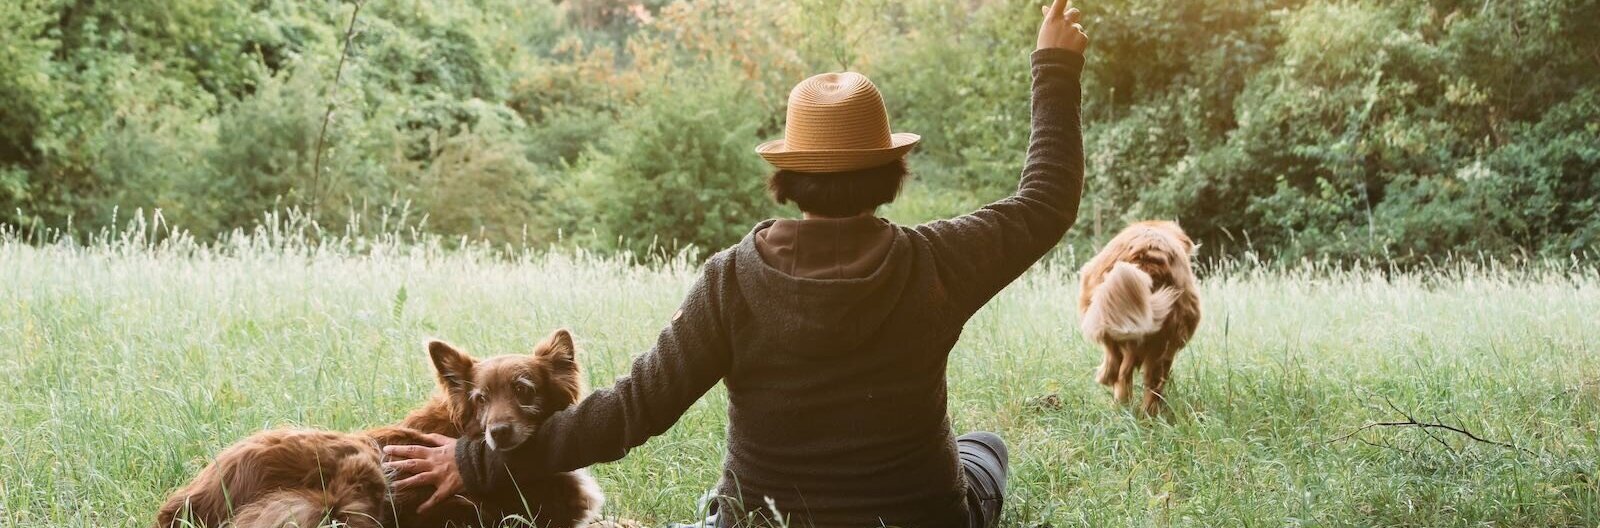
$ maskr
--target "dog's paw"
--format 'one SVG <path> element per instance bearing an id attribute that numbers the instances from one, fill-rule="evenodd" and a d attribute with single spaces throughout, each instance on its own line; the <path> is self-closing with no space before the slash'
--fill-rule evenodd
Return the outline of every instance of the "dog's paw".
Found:
<path id="1" fill-rule="evenodd" d="M 1103 366 L 1095 369 L 1094 375 L 1097 382 L 1102 385 L 1111 386 L 1115 381 L 1115 375 Z"/>

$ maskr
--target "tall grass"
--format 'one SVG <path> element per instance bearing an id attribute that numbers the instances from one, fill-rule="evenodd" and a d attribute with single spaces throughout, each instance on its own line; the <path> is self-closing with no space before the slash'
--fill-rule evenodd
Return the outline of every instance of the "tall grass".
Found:
<path id="1" fill-rule="evenodd" d="M 1270 269 L 1245 261 L 1210 264 L 1202 271 L 1207 318 L 1174 369 L 1170 420 L 1141 419 L 1114 405 L 1090 377 L 1100 355 L 1075 332 L 1076 281 L 1070 255 L 1059 255 L 1027 274 L 974 318 L 950 361 L 951 415 L 958 430 L 997 430 L 1013 445 L 1006 526 L 1594 526 L 1600 522 L 1600 325 L 1600 273 L 1582 263 L 1457 261 L 1426 271 L 1398 271 L 1379 266 Z M 0 229 L 0 401 L 0 523 L 10 526 L 146 526 L 163 495 L 192 475 L 216 450 L 258 429 L 288 424 L 350 430 L 394 421 L 432 390 L 422 343 L 428 335 L 448 339 L 479 355 L 523 352 L 554 327 L 574 330 L 591 386 L 605 386 L 650 345 L 698 270 L 687 255 L 647 263 L 573 250 L 518 250 L 420 235 L 402 222 L 331 234 L 292 218 L 269 218 L 263 227 L 204 245 L 147 218 L 78 242 Z M 655 523 L 687 520 L 719 474 L 726 398 L 719 388 L 695 405 L 670 432 L 595 472 L 610 497 L 608 513 Z M 1401 413 L 1458 427 L 1528 451 L 1476 442 L 1454 432 L 1378 427 L 1341 439 L 1371 421 L 1403 420 Z"/>

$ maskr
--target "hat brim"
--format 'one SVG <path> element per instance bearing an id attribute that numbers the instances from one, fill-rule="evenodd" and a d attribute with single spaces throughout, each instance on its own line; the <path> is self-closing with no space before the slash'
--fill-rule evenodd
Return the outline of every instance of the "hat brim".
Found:
<path id="1" fill-rule="evenodd" d="M 891 146 L 879 149 L 845 150 L 791 150 L 783 139 L 763 143 L 756 148 L 756 152 L 769 163 L 780 169 L 801 172 L 845 172 L 883 165 L 905 157 L 910 150 L 920 142 L 920 136 L 912 133 L 893 133 L 891 137 Z"/>

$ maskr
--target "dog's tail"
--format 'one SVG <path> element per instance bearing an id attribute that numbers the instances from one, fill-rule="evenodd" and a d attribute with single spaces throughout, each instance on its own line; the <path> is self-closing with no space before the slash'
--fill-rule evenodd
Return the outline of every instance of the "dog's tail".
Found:
<path id="1" fill-rule="evenodd" d="M 220 489 L 204 489 L 192 483 L 189 487 L 176 493 L 158 510 L 156 528 L 210 528 L 220 526 L 226 521 L 231 511 L 227 498 L 228 494 Z"/>
<path id="2" fill-rule="evenodd" d="M 1108 341 L 1137 341 L 1160 330 L 1178 296 L 1178 290 L 1167 287 L 1152 292 L 1153 280 L 1148 274 L 1131 264 L 1119 261 L 1106 276 L 1103 282 L 1093 290 L 1089 306 L 1083 315 L 1080 327 L 1086 337 L 1094 341 L 1104 343 Z"/>

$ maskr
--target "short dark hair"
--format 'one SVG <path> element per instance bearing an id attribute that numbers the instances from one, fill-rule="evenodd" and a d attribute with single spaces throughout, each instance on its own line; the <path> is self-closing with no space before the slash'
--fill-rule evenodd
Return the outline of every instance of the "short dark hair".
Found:
<path id="1" fill-rule="evenodd" d="M 794 202 L 802 211 L 829 217 L 847 217 L 870 211 L 895 199 L 909 173 L 906 162 L 902 159 L 884 165 L 844 172 L 815 173 L 779 169 L 768 178 L 767 187 L 773 198 L 780 204 Z"/>

